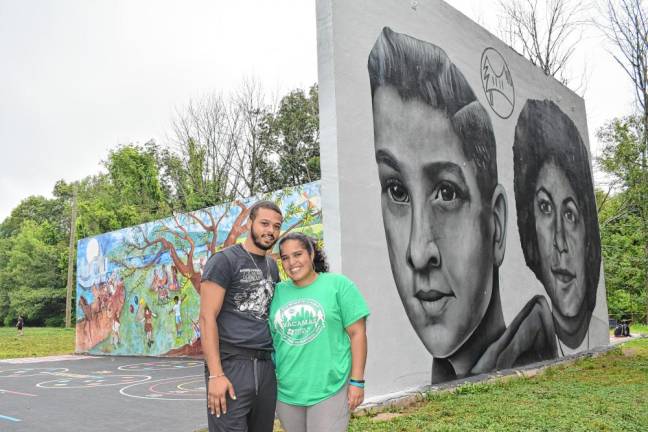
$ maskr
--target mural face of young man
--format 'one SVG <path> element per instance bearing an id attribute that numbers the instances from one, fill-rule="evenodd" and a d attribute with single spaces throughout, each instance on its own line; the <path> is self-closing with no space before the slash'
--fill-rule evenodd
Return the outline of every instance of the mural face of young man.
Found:
<path id="1" fill-rule="evenodd" d="M 412 325 L 427 349 L 436 357 L 446 357 L 454 353 L 470 336 L 482 320 L 487 310 L 493 289 L 494 250 L 493 246 L 494 226 L 491 208 L 491 198 L 482 197 L 477 183 L 475 165 L 464 155 L 461 143 L 445 114 L 416 99 L 403 101 L 394 88 L 384 86 L 377 89 L 374 95 L 374 116 L 375 148 L 382 193 L 382 210 L 392 270 L 398 291 Z"/>
<path id="2" fill-rule="evenodd" d="M 565 317 L 575 317 L 580 311 L 586 294 L 585 269 L 585 226 L 575 193 L 563 171 L 552 162 L 546 162 L 538 173 L 534 210 L 541 272 L 544 286 L 558 312 Z"/>

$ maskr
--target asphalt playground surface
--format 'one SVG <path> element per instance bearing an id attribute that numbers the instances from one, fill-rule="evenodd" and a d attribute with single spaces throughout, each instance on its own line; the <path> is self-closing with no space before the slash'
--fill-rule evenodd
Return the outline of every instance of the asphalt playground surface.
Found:
<path id="1" fill-rule="evenodd" d="M 207 426 L 205 389 L 203 361 L 194 359 L 86 356 L 70 356 L 0 360 L 0 431 L 46 431 L 50 432 L 91 431 L 125 431 L 192 432 Z"/>

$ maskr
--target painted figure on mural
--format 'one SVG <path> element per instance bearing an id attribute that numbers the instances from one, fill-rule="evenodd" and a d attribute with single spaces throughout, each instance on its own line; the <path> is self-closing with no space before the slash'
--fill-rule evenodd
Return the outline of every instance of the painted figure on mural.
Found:
<path id="1" fill-rule="evenodd" d="M 116 348 L 119 346 L 121 338 L 120 333 L 120 327 L 121 325 L 119 316 L 119 312 L 116 312 L 113 317 L 113 321 L 111 331 L 111 343 L 114 348 Z"/>
<path id="2" fill-rule="evenodd" d="M 174 304 L 168 314 L 174 313 L 175 319 L 176 337 L 180 337 L 182 333 L 182 320 L 181 307 L 182 303 L 186 298 L 186 294 L 182 296 L 182 300 L 178 295 L 174 296 L 173 300 Z"/>
<path id="3" fill-rule="evenodd" d="M 143 314 L 144 330 L 146 337 L 146 345 L 150 348 L 154 342 L 153 337 L 153 318 L 158 316 L 151 311 L 148 305 L 144 306 Z"/>
<path id="4" fill-rule="evenodd" d="M 432 382 L 438 382 L 556 356 L 556 345 L 549 306 L 542 296 L 532 298 L 509 326 L 505 326 L 500 299 L 498 269 L 504 259 L 506 239 L 507 201 L 505 190 L 498 182 L 495 138 L 489 116 L 476 98 L 468 82 L 441 48 L 385 27 L 372 48 L 368 62 L 373 108 L 375 154 L 381 186 L 382 211 L 390 261 L 395 283 L 409 319 L 417 334 L 433 357 Z"/>
<path id="5" fill-rule="evenodd" d="M 574 123 L 556 104 L 550 101 L 529 100 L 522 109 L 515 129 L 514 152 L 514 185 L 519 233 L 526 263 L 544 287 L 551 301 L 553 318 L 561 354 L 591 348 L 589 331 L 591 317 L 595 306 L 601 261 L 599 232 L 591 172 L 587 150 Z"/>

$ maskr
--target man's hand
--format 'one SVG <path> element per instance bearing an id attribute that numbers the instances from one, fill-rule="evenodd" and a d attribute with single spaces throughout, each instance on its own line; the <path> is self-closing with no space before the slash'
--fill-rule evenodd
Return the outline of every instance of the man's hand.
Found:
<path id="1" fill-rule="evenodd" d="M 236 398 L 233 385 L 226 376 L 221 376 L 217 378 L 210 379 L 208 385 L 208 408 L 213 416 L 214 413 L 218 418 L 221 414 L 226 414 L 227 410 L 227 406 L 226 397 L 228 394 L 231 399 L 235 400 Z"/>
<path id="2" fill-rule="evenodd" d="M 364 400 L 364 389 L 353 385 L 349 384 L 348 389 L 348 402 L 350 411 L 353 412 Z"/>

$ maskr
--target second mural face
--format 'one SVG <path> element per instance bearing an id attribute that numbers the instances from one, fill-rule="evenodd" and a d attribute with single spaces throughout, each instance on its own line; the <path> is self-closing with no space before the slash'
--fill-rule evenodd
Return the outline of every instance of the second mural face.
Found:
<path id="1" fill-rule="evenodd" d="M 339 260 L 342 270 L 351 274 L 366 292 L 375 313 L 368 332 L 381 335 L 381 359 L 370 360 L 369 374 L 376 374 L 383 392 L 398 390 L 426 378 L 435 383 L 556 358 L 607 343 L 607 311 L 601 272 L 600 243 L 582 100 L 553 79 L 547 77 L 478 26 L 440 1 L 419 2 L 416 8 L 390 1 L 363 4 L 366 24 L 346 27 L 358 7 L 332 1 L 319 3 L 320 15 L 329 8 L 334 44 L 344 46 L 330 54 L 336 70 L 331 79 L 320 83 L 323 113 L 327 112 L 326 90 L 334 89 L 337 124 L 336 146 L 341 227 L 340 241 Z M 358 212 L 357 203 L 349 200 L 360 184 L 377 195 L 363 199 L 364 212 Z M 325 165 L 328 142 L 323 142 L 323 176 L 334 167 Z M 352 232 L 365 232 L 361 242 L 346 242 Z M 326 45 L 320 49 L 320 76 L 325 68 Z M 392 318 L 403 312 L 416 338 L 410 337 L 404 320 Z M 433 358 L 431 374 L 426 369 L 425 352 Z M 392 291 L 397 293 L 402 309 L 394 308 Z M 366 229 L 355 231 L 359 213 Z M 333 189 L 324 182 L 324 195 Z M 369 216 L 374 208 L 381 217 Z M 353 157 L 354 169 L 346 166 Z M 331 235 L 325 223 L 325 236 Z"/>

